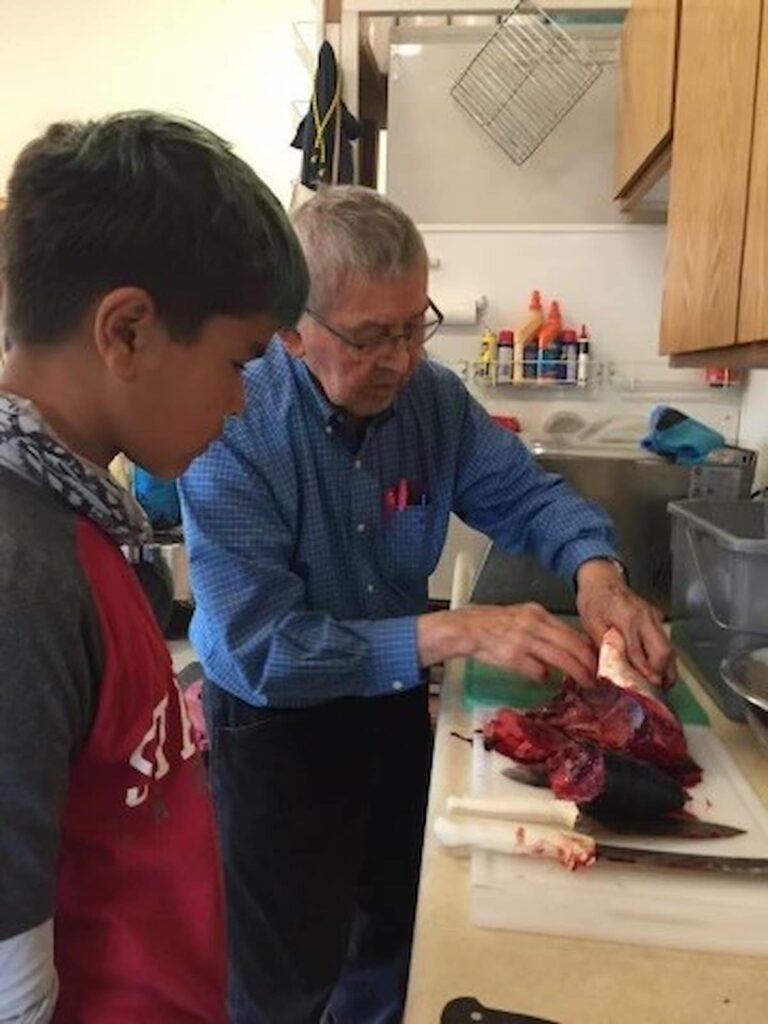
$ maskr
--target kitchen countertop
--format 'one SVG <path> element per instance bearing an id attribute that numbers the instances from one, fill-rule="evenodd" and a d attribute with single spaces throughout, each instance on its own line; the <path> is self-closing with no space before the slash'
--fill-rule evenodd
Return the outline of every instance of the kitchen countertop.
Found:
<path id="1" fill-rule="evenodd" d="M 587 940 L 482 929 L 470 923 L 469 861 L 450 854 L 434 838 L 432 824 L 449 794 L 466 792 L 469 782 L 470 748 L 449 735 L 453 731 L 472 733 L 472 714 L 462 706 L 463 662 L 457 661 L 447 667 L 438 721 L 409 989 L 404 1024 L 438 1024 L 444 1004 L 459 996 L 474 996 L 487 1007 L 540 1015 L 562 1024 L 764 1024 L 768 1018 L 768 959 L 637 946 Z M 768 758 L 746 726 L 734 723 L 723 716 L 683 665 L 680 672 L 709 716 L 713 727 L 764 804 L 768 807 Z"/>

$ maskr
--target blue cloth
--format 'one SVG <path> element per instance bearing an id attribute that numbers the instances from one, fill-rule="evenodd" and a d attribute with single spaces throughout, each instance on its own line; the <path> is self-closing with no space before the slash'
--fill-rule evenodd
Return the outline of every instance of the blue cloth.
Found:
<path id="1" fill-rule="evenodd" d="M 615 557 L 612 525 L 603 511 L 576 495 L 560 477 L 545 474 L 515 435 L 495 424 L 451 371 L 427 360 L 418 366 L 391 409 L 372 420 L 358 452 L 352 453 L 345 437 L 343 417 L 324 397 L 304 366 L 274 340 L 265 356 L 248 367 L 245 379 L 247 406 L 244 416 L 230 421 L 222 437 L 187 470 L 180 487 L 196 609 L 190 635 L 209 678 L 255 706 L 297 707 L 351 695 L 376 696 L 411 687 L 420 682 L 415 618 L 427 609 L 427 579 L 441 555 L 451 510 L 509 552 L 530 552 L 570 582 L 582 562 L 595 557 Z M 423 488 L 427 503 L 389 511 L 383 494 L 404 477 Z"/>
<path id="2" fill-rule="evenodd" d="M 726 443 L 723 435 L 694 419 L 666 406 L 658 406 L 652 411 L 649 423 L 649 432 L 641 442 L 642 448 L 671 458 L 675 463 L 683 465 L 693 465 L 704 461 L 710 452 Z"/>
<path id="3" fill-rule="evenodd" d="M 179 525 L 181 518 L 180 505 L 176 481 L 157 477 L 137 465 L 134 471 L 133 485 L 136 498 L 146 512 L 152 526 L 157 527 L 170 527 Z"/>

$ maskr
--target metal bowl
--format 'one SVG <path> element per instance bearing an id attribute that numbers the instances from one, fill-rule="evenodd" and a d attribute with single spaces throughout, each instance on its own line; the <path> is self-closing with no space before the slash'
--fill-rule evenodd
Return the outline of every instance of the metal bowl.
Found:
<path id="1" fill-rule="evenodd" d="M 768 750 L 768 647 L 763 647 L 752 651 L 724 659 L 720 666 L 722 678 L 726 685 L 744 700 L 746 719 L 759 742 Z"/>

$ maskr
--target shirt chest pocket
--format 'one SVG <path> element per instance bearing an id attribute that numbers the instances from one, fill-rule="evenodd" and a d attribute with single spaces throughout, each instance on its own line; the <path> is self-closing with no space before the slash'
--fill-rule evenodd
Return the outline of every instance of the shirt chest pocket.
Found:
<path id="1" fill-rule="evenodd" d="M 434 517 L 429 507 L 410 506 L 402 510 L 395 510 L 384 520 L 383 527 L 383 565 L 385 577 L 391 580 L 415 580 L 424 578 L 433 572 L 439 556 L 439 540 L 436 536 Z"/>

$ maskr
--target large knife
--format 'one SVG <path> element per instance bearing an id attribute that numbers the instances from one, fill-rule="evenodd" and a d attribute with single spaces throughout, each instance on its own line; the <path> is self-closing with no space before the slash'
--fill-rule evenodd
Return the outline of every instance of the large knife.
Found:
<path id="1" fill-rule="evenodd" d="M 690 839 L 726 838 L 744 834 L 744 830 L 733 826 L 694 819 L 666 817 L 633 821 L 599 822 L 582 811 L 575 802 L 526 795 L 520 796 L 506 794 L 502 797 L 474 796 L 448 796 L 446 803 L 447 813 L 502 820 L 522 821 L 562 827 L 599 838 L 606 838 L 610 836 L 664 837 Z"/>
<path id="2" fill-rule="evenodd" d="M 596 857 L 598 861 L 603 861 L 646 866 L 754 876 L 759 877 L 768 876 L 768 858 L 752 858 L 653 850 L 645 848 L 625 847 L 597 842 L 596 847 Z"/>
<path id="3" fill-rule="evenodd" d="M 588 866 L 596 861 L 605 861 L 637 866 L 681 869 L 758 877 L 768 876 L 768 858 L 751 858 L 667 851 L 623 846 L 598 842 L 586 834 L 539 825 L 524 821 L 510 821 L 447 815 L 436 818 L 434 829 L 437 837 L 445 846 L 474 848 L 512 855 L 523 855 L 556 860 L 570 869 Z"/>

